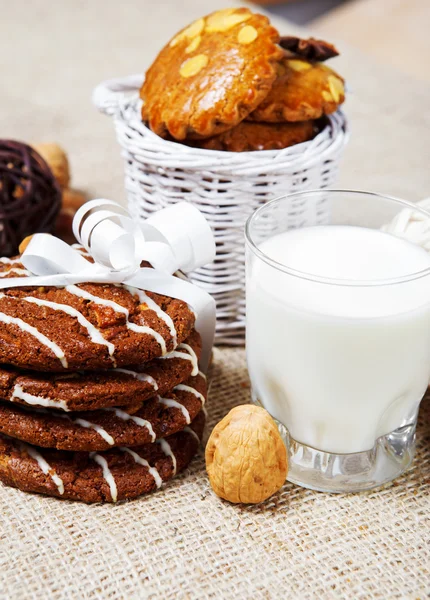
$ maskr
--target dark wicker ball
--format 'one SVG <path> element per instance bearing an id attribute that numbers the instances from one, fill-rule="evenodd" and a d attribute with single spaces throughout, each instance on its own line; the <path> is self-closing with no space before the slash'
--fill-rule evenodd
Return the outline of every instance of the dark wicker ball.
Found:
<path id="1" fill-rule="evenodd" d="M 61 206 L 61 191 L 48 165 L 36 151 L 28 145 L 20 142 L 9 140 L 0 140 L 0 256 L 12 256 L 18 253 L 18 247 L 20 243 L 26 236 L 39 232 L 53 233 L 56 219 Z"/>

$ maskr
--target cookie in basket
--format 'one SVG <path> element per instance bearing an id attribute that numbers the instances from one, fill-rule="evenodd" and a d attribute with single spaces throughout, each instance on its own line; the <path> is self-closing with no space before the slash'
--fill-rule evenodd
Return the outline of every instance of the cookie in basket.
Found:
<path id="1" fill-rule="evenodd" d="M 61 374 L 27 371 L 4 365 L 0 365 L 0 401 L 7 401 L 29 408 L 50 408 L 66 412 L 75 411 L 87 411 L 116 406 L 127 406 L 129 411 L 132 404 L 140 408 L 141 403 L 156 394 L 163 395 L 190 377 L 199 374 L 198 361 L 201 351 L 201 340 L 199 335 L 194 329 L 190 336 L 174 350 L 162 358 L 158 358 L 142 365 L 116 369 Z"/>
<path id="2" fill-rule="evenodd" d="M 50 410 L 34 408 L 30 409 L 10 403 L 0 403 L 0 432 L 14 438 L 42 447 L 73 451 L 100 451 L 119 446 L 135 446 L 155 442 L 156 439 L 172 435 L 182 430 L 192 422 L 205 404 L 207 389 L 204 375 L 190 378 L 170 391 L 162 395 L 157 395 L 133 408 L 131 412 L 126 408 L 109 408 L 92 411 L 67 414 Z"/>
<path id="3" fill-rule="evenodd" d="M 319 130 L 314 121 L 309 120 L 295 123 L 264 123 L 244 121 L 232 129 L 228 131 L 208 139 L 198 141 L 192 145 L 206 149 L 219 150 L 234 152 L 272 150 L 286 148 L 312 139 Z"/>
<path id="4" fill-rule="evenodd" d="M 345 94 L 343 80 L 335 71 L 320 62 L 314 63 L 304 59 L 287 57 L 281 60 L 278 67 L 278 75 L 269 94 L 248 118 L 253 121 L 271 122 L 296 121 L 302 121 L 319 118 L 323 115 L 332 114 L 345 101 Z"/>
<path id="5" fill-rule="evenodd" d="M 126 447 L 116 448 L 103 453 L 69 452 L 50 449 L 42 449 L 0 434 L 0 480 L 7 485 L 28 492 L 32 492 L 89 503 L 104 502 L 113 502 L 137 497 L 155 490 L 190 464 L 199 447 L 205 421 L 204 413 L 200 412 L 191 424 L 182 431 L 166 439 L 130 449 Z"/>
<path id="6" fill-rule="evenodd" d="M 176 35 L 161 51 L 147 72 L 140 94 L 143 101 L 142 118 L 161 137 L 171 136 L 176 139 L 209 137 L 232 128 L 256 108 L 267 95 L 276 77 L 276 64 L 285 52 L 277 45 L 279 34 L 266 17 L 252 12 L 246 8 L 233 8 L 217 11 L 194 22 Z"/>
<path id="7" fill-rule="evenodd" d="M 157 294 L 142 291 L 122 285 L 106 284 L 81 284 L 58 288 L 47 287 L 31 288 L 5 288 L 0 294 L 0 362 L 26 369 L 49 371 L 106 369 L 144 363 L 171 351 L 189 335 L 194 325 L 195 315 L 185 302 Z M 23 268 L 21 264 L 15 262 L 4 264 L 4 258 L 2 264 L 10 271 Z"/>

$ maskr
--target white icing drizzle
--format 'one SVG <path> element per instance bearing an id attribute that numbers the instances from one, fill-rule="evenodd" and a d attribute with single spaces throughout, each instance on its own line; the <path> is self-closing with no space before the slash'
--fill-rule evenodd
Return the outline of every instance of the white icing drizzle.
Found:
<path id="1" fill-rule="evenodd" d="M 161 320 L 163 320 L 168 327 L 173 340 L 174 346 L 176 346 L 177 342 L 177 333 L 173 321 L 169 315 L 159 307 L 159 305 L 153 300 L 142 290 L 129 286 L 125 285 L 124 287 L 133 295 L 138 295 L 141 304 L 146 304 L 150 309 L 154 311 Z"/>
<path id="2" fill-rule="evenodd" d="M 200 445 L 200 439 L 196 432 L 191 428 L 187 426 L 188 427 L 185 427 L 183 431 L 190 434 L 191 435 L 197 440 Z"/>
<path id="3" fill-rule="evenodd" d="M 164 356 L 157 358 L 160 360 L 175 358 L 179 358 L 193 362 L 193 358 L 188 354 L 184 352 L 181 352 L 174 350 Z"/>
<path id="4" fill-rule="evenodd" d="M 61 311 L 77 319 L 80 325 L 86 329 L 90 338 L 93 343 L 106 346 L 108 349 L 109 355 L 115 367 L 116 366 L 116 362 L 114 358 L 115 345 L 105 339 L 99 330 L 82 315 L 79 311 L 68 305 L 53 302 L 33 297 L 24 297 L 23 300 L 40 306 L 44 306 Z"/>
<path id="5" fill-rule="evenodd" d="M 89 456 L 93 460 L 102 468 L 103 476 L 105 480 L 108 484 L 113 502 L 117 502 L 117 496 L 118 492 L 115 480 L 110 470 L 106 459 L 99 454 L 95 452 L 91 452 Z"/>
<path id="6" fill-rule="evenodd" d="M 7 264 L 16 264 L 20 262 L 19 259 L 12 259 L 5 257 L 0 257 L 0 263 Z"/>
<path id="7" fill-rule="evenodd" d="M 37 329 L 19 318 L 9 316 L 3 313 L 0 313 L 0 322 L 7 324 L 12 324 L 17 326 L 24 331 L 30 334 L 34 337 L 41 343 L 50 349 L 59 360 L 64 368 L 68 368 L 68 363 L 64 353 L 59 346 L 48 338 Z M 0 294 L 0 299 L 6 296 L 4 294 Z"/>
<path id="8" fill-rule="evenodd" d="M 114 372 L 121 372 L 129 375 L 136 379 L 141 381 L 145 381 L 149 383 L 153 386 L 155 392 L 156 391 L 158 390 L 158 385 L 154 378 L 147 374 L 141 373 L 134 371 L 126 369 L 121 368 L 117 368 Z"/>
<path id="9" fill-rule="evenodd" d="M 134 332 L 141 333 L 145 333 L 152 336 L 157 341 L 161 348 L 162 352 L 162 356 L 166 355 L 167 352 L 166 343 L 162 335 L 153 329 L 148 326 L 143 325 L 138 325 L 134 323 L 127 321 L 127 328 Z"/>
<path id="10" fill-rule="evenodd" d="M 65 419 L 72 423 L 76 424 L 82 427 L 92 429 L 96 431 L 109 445 L 113 445 L 116 443 L 111 435 L 104 429 L 100 426 L 96 424 L 90 422 L 81 418 L 72 418 L 68 415 L 58 414 L 54 415 L 50 415 L 60 418 Z M 50 414 L 49 411 L 45 411 L 44 409 L 33 409 L 33 411 L 46 413 Z"/>
<path id="11" fill-rule="evenodd" d="M 69 285 L 64 289 L 68 292 L 74 295 L 88 300 L 94 303 L 112 308 L 115 312 L 119 312 L 125 314 L 128 319 L 129 313 L 128 309 L 113 301 L 96 296 L 79 287 L 75 285 Z"/>
<path id="12" fill-rule="evenodd" d="M 139 464 L 147 468 L 149 473 L 154 479 L 157 489 L 159 489 L 163 483 L 161 478 L 157 469 L 153 467 L 151 467 L 147 460 L 138 455 L 137 453 L 130 449 L 125 447 L 118 448 L 123 452 L 125 452 L 131 455 L 137 464 Z"/>
<path id="13" fill-rule="evenodd" d="M 72 419 L 73 422 L 85 428 L 93 429 L 110 445 L 114 445 L 115 441 L 111 435 L 104 429 L 100 426 L 80 418 L 75 418 L 77 419 Z"/>
<path id="14" fill-rule="evenodd" d="M 198 374 L 199 375 L 206 381 L 207 379 L 207 375 L 201 371 L 199 369 Z"/>
<path id="15" fill-rule="evenodd" d="M 205 397 L 193 387 L 183 384 L 177 384 L 179 385 L 175 386 L 174 390 L 185 391 L 191 393 L 197 397 L 201 402 L 203 407 L 205 403 Z"/>
<path id="16" fill-rule="evenodd" d="M 0 272 L 0 278 L 1 278 L 5 277 L 11 273 L 14 273 L 18 275 L 23 275 L 30 276 L 31 272 L 26 269 L 18 268 L 12 268 L 7 271 Z"/>
<path id="17" fill-rule="evenodd" d="M 61 409 L 67 412 L 70 411 L 65 401 L 61 400 L 55 400 L 48 398 L 36 396 L 27 392 L 25 392 L 19 384 L 15 384 L 10 400 L 13 402 L 15 397 L 24 400 L 28 404 L 34 406 L 39 406 L 56 408 Z"/>
<path id="18" fill-rule="evenodd" d="M 181 343 L 177 348 L 178 349 L 184 349 L 188 352 L 191 357 L 193 365 L 193 369 L 191 374 L 192 376 L 196 376 L 199 372 L 197 355 L 196 354 L 191 346 L 185 343 Z"/>
<path id="19" fill-rule="evenodd" d="M 115 311 L 124 314 L 126 317 L 126 325 L 129 330 L 136 332 L 151 335 L 157 341 L 161 348 L 163 356 L 167 352 L 165 340 L 162 335 L 146 325 L 138 325 L 129 321 L 129 310 L 116 302 L 96 296 L 75 285 L 70 285 L 65 287 L 65 290 L 74 295 L 91 301 L 97 304 L 107 306 L 111 308 Z"/>
<path id="20" fill-rule="evenodd" d="M 158 395 L 158 400 L 160 403 L 172 408 L 177 408 L 181 411 L 185 418 L 187 424 L 190 424 L 191 420 L 190 415 L 188 411 L 183 405 L 176 401 L 172 399 L 168 398 L 163 398 L 159 396 Z"/>
<path id="21" fill-rule="evenodd" d="M 155 441 L 156 435 L 154 431 L 150 422 L 134 415 L 132 415 L 120 409 L 116 408 L 106 408 L 104 409 L 100 409 L 105 411 L 114 412 L 117 417 L 125 421 L 131 420 L 141 427 L 146 427 L 150 434 L 153 442 Z"/>
<path id="22" fill-rule="evenodd" d="M 177 463 L 176 458 L 173 452 L 169 443 L 164 439 L 160 439 L 156 442 L 160 445 L 161 449 L 166 456 L 171 458 L 173 465 L 173 475 L 176 475 L 177 467 Z"/>
<path id="23" fill-rule="evenodd" d="M 78 252 L 84 257 L 91 257 L 91 256 L 81 244 L 76 243 L 71 245 L 71 247 L 75 249 Z"/>
<path id="24" fill-rule="evenodd" d="M 64 484 L 62 480 L 51 466 L 47 462 L 40 453 L 36 451 L 32 446 L 22 443 L 20 443 L 21 448 L 25 450 L 38 464 L 40 468 L 45 475 L 49 475 L 57 487 L 59 493 L 62 495 L 64 494 Z"/>
<path id="25" fill-rule="evenodd" d="M 191 374 L 192 376 L 196 376 L 199 373 L 197 356 L 192 348 L 187 344 L 183 343 L 178 346 L 176 350 L 170 352 L 164 356 L 158 358 L 161 359 L 180 358 L 186 360 L 192 361 L 193 368 Z M 178 351 L 181 347 L 186 350 L 190 350 L 190 353 L 182 352 Z"/>

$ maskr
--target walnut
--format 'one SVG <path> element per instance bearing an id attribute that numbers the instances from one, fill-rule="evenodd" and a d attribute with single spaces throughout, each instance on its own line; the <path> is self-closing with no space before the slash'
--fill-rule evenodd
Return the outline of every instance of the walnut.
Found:
<path id="1" fill-rule="evenodd" d="M 219 496 L 233 503 L 260 503 L 281 488 L 285 481 L 288 472 L 286 448 L 274 421 L 267 411 L 255 405 L 241 405 L 231 410 L 214 428 L 206 446 L 206 466 L 210 482 L 215 493 Z"/>
<path id="2" fill-rule="evenodd" d="M 67 188 L 63 189 L 62 196 L 62 208 L 74 214 L 86 201 L 87 199 L 84 193 L 78 190 Z"/>
<path id="3" fill-rule="evenodd" d="M 70 175 L 68 159 L 66 154 L 62 148 L 55 143 L 39 143 L 37 144 L 33 144 L 33 147 L 47 163 L 59 185 L 63 189 L 68 187 L 70 182 Z"/>
<path id="4" fill-rule="evenodd" d="M 29 235 L 23 239 L 19 245 L 19 253 L 22 254 L 25 250 L 30 242 L 33 236 L 34 235 Z"/>
<path id="5" fill-rule="evenodd" d="M 331 58 L 339 55 L 339 53 L 335 47 L 335 46 L 327 42 L 313 38 L 304 39 L 292 36 L 283 36 L 280 40 L 281 47 L 299 56 L 308 60 L 322 62 Z"/>
<path id="6" fill-rule="evenodd" d="M 73 219 L 77 211 L 86 201 L 85 195 L 80 191 L 67 188 L 62 190 L 62 206 L 59 214 L 57 218 L 55 232 L 57 236 L 67 243 L 71 244 L 76 242 L 72 229 Z"/>

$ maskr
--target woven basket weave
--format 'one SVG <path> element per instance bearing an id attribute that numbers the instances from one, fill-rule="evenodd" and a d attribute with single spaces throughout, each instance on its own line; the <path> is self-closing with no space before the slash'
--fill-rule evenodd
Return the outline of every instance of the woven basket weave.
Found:
<path id="1" fill-rule="evenodd" d="M 137 219 L 144 219 L 153 212 L 170 204 L 185 200 L 192 202 L 202 211 L 213 228 L 217 247 L 216 261 L 190 274 L 190 279 L 213 295 L 217 304 L 217 344 L 243 344 L 245 320 L 244 224 L 249 215 L 268 200 L 287 193 L 328 187 L 334 182 L 337 173 L 339 160 L 348 137 L 346 120 L 341 110 L 330 116 L 326 127 L 311 141 L 281 150 L 236 153 L 197 149 L 159 138 L 142 123 L 140 115 L 141 102 L 137 93 L 143 82 L 142 74 L 103 82 L 94 90 L 93 101 L 99 110 L 113 117 L 117 136 L 125 163 L 125 181 L 130 213 Z M 317 204 L 299 197 L 292 198 L 288 225 L 295 227 L 328 222 L 328 205 L 321 199 Z"/>

